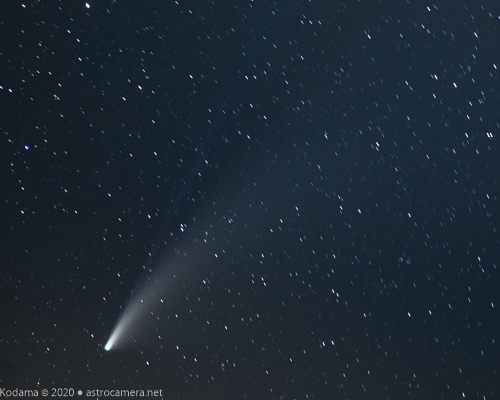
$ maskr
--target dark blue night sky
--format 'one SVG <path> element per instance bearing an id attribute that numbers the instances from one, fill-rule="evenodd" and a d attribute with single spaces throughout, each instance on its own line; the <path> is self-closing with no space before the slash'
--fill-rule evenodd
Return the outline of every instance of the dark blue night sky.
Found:
<path id="1" fill-rule="evenodd" d="M 74 388 L 76 397 L 106 398 L 92 389 L 162 390 L 163 399 L 357 400 L 362 399 L 499 399 L 500 267 L 499 153 L 500 121 L 500 4 L 495 1 L 306 1 L 177 1 L 147 2 L 134 0 L 86 1 L 52 0 L 8 4 L 0 15 L 0 143 L 1 159 L 0 390 Z"/>

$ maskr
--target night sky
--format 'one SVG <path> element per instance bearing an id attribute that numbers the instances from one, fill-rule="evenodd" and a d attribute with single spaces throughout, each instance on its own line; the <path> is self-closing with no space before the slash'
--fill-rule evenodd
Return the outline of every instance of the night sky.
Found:
<path id="1" fill-rule="evenodd" d="M 334 0 L 244 1 L 41 0 L 3 3 L 0 19 L 0 192 L 1 196 L 0 287 L 0 387 L 10 389 L 163 389 L 163 399 L 283 400 L 500 399 L 500 191 L 499 187 L 500 87 L 500 5 L 499 1 Z M 120 319 L 128 320 L 111 351 L 103 349 Z"/>

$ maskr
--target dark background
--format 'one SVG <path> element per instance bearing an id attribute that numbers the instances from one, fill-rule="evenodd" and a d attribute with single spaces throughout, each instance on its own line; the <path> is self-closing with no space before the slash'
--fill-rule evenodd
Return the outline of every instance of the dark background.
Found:
<path id="1" fill-rule="evenodd" d="M 0 191 L 1 195 L 0 310 L 0 386 L 5 388 L 162 389 L 167 399 L 499 399 L 499 181 L 499 127 L 500 5 L 495 1 L 344 1 L 107 1 L 52 1 L 4 3 L 0 16 Z M 115 348 L 107 353 L 103 348 L 124 309 L 144 298 L 148 299 Z"/>

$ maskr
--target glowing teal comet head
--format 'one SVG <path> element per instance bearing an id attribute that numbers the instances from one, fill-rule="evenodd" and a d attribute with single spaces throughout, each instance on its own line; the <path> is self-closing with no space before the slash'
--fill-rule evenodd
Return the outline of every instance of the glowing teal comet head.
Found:
<path id="1" fill-rule="evenodd" d="M 110 351 L 112 347 L 112 345 L 109 341 L 105 346 L 104 348 L 106 351 Z"/>

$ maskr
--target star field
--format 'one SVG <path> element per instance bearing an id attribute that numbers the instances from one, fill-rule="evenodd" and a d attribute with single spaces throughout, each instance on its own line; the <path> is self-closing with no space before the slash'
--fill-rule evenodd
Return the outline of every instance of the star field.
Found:
<path id="1" fill-rule="evenodd" d="M 0 289 L 0 387 L 30 389 L 58 387 L 81 389 L 162 389 L 165 399 L 494 399 L 500 395 L 498 380 L 499 284 L 499 58 L 500 8 L 496 2 L 330 1 L 261 2 L 170 1 L 147 4 L 135 1 L 62 1 L 11 3 L 0 20 L 3 36 L 0 52 L 2 239 Z M 115 326 L 128 319 L 116 346 L 104 348 Z"/>

